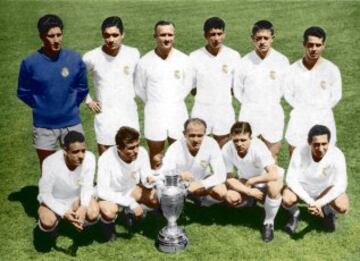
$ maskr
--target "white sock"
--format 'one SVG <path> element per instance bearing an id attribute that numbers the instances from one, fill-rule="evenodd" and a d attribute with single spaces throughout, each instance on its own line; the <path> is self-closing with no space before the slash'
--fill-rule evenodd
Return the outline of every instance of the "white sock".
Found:
<path id="1" fill-rule="evenodd" d="M 282 200 L 282 198 L 280 197 L 273 199 L 267 196 L 266 196 L 264 204 L 265 215 L 265 219 L 263 224 L 274 224 L 274 220 L 281 204 Z"/>
<path id="2" fill-rule="evenodd" d="M 288 210 L 291 215 L 294 216 L 299 216 L 300 212 L 299 208 L 298 208 L 297 204 L 292 205 L 294 206 L 288 207 L 282 206 L 287 210 Z"/>

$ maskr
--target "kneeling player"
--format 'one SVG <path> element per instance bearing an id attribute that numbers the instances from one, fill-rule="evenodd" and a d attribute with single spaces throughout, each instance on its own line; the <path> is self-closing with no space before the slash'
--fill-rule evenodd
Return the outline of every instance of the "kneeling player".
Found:
<path id="1" fill-rule="evenodd" d="M 97 187 L 99 200 L 99 204 L 104 235 L 107 240 L 115 240 L 116 236 L 114 222 L 117 217 L 118 212 L 124 207 L 126 213 L 130 213 L 137 218 L 141 218 L 144 214 L 144 209 L 153 208 L 158 206 L 158 202 L 155 191 L 147 186 L 156 180 L 151 174 L 150 162 L 147 152 L 144 148 L 139 146 L 140 142 L 140 133 L 133 128 L 124 126 L 119 129 L 115 138 L 116 142 L 116 146 L 110 148 L 101 155 L 98 162 L 98 168 Z"/>
<path id="2" fill-rule="evenodd" d="M 225 144 L 223 148 L 223 155 L 227 172 L 231 173 L 234 167 L 238 168 L 237 177 L 233 178 L 229 177 L 226 182 L 228 189 L 225 199 L 228 204 L 233 207 L 239 207 L 253 205 L 251 202 L 256 203 L 255 200 L 264 201 L 265 217 L 262 232 L 262 238 L 266 243 L 273 239 L 273 234 L 274 220 L 281 203 L 281 191 L 283 184 L 282 180 L 283 170 L 277 167 L 270 151 L 262 141 L 256 138 L 251 137 L 252 131 L 248 122 L 236 122 L 232 127 L 230 133 L 232 140 Z"/>
<path id="3" fill-rule="evenodd" d="M 178 140 L 169 147 L 164 158 L 162 170 L 171 170 L 175 169 L 179 171 L 181 178 L 185 181 L 189 182 L 188 191 L 193 198 L 197 201 L 199 200 L 199 204 L 206 205 L 223 201 L 226 193 L 226 186 L 223 184 L 226 176 L 225 168 L 221 153 L 220 147 L 213 138 L 206 136 L 206 123 L 201 119 L 197 118 L 187 119 L 184 125 L 184 137 Z"/>
<path id="4" fill-rule="evenodd" d="M 59 219 L 62 218 L 71 223 L 78 231 L 83 231 L 85 223 L 90 224 L 96 222 L 99 214 L 99 210 L 98 205 L 92 196 L 93 194 L 93 182 L 95 170 L 95 156 L 91 152 L 86 150 L 83 134 L 75 131 L 70 131 L 64 138 L 64 150 L 60 150 L 45 159 L 42 166 L 42 175 L 39 184 L 39 193 L 38 198 L 40 205 L 38 212 L 39 215 L 38 232 L 48 238 L 38 244 L 49 250 L 54 243 L 57 235 L 57 227 Z"/>
<path id="5" fill-rule="evenodd" d="M 335 230 L 336 213 L 346 213 L 349 208 L 349 201 L 345 192 L 347 185 L 347 179 L 345 158 L 341 150 L 334 146 L 329 144 L 331 136 L 330 131 L 326 126 L 320 125 L 315 125 L 310 130 L 308 134 L 308 145 L 297 147 L 292 155 L 286 178 L 287 187 L 283 193 L 283 204 L 290 212 L 291 216 L 285 228 L 288 233 L 294 233 L 298 226 L 300 212 L 297 206 L 299 199 L 303 200 L 308 206 L 308 210 L 311 214 L 323 218 L 325 229 L 331 232 Z"/>

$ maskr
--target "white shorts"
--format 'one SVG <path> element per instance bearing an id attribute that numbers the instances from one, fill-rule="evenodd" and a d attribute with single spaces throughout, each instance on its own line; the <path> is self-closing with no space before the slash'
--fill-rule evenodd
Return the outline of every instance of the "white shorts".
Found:
<path id="1" fill-rule="evenodd" d="M 240 173 L 239 170 L 237 174 L 239 179 L 245 179 L 247 180 L 253 177 L 254 177 L 266 174 L 265 170 L 263 170 L 260 174 L 244 173 Z M 279 176 L 281 180 L 284 180 L 285 170 L 281 167 L 277 166 L 277 171 Z M 257 186 L 255 187 L 261 187 L 266 185 L 263 183 L 259 183 L 255 185 Z"/>
<path id="2" fill-rule="evenodd" d="M 128 126 L 133 128 L 139 131 L 139 125 L 138 118 L 137 107 L 135 102 L 128 102 L 127 104 L 119 102 L 121 106 L 114 108 L 103 108 L 103 112 L 99 113 L 95 115 L 94 126 L 96 137 L 97 143 L 99 144 L 111 146 L 111 145 L 115 145 L 115 136 L 120 127 L 124 126 Z"/>
<path id="3" fill-rule="evenodd" d="M 239 116 L 239 121 L 244 121 L 249 122 L 254 137 L 261 135 L 265 140 L 269 142 L 274 143 L 281 141 L 283 136 L 284 124 L 284 113 L 282 108 L 280 104 L 276 104 L 269 106 L 261 106 L 257 104 L 242 104 Z"/>
<path id="4" fill-rule="evenodd" d="M 207 126 L 207 134 L 211 133 L 219 136 L 226 135 L 230 133 L 230 129 L 235 121 L 235 114 L 233 109 L 232 104 L 226 105 L 212 105 L 195 102 L 193 109 L 191 114 L 192 118 L 198 118 L 202 119 L 206 122 Z"/>
<path id="5" fill-rule="evenodd" d="M 184 123 L 188 118 L 188 114 L 186 106 L 184 102 L 173 104 L 175 103 L 167 103 L 149 102 L 145 104 L 144 113 L 144 134 L 146 139 L 153 141 L 164 141 L 169 137 L 176 140 L 183 136 Z"/>
<path id="6" fill-rule="evenodd" d="M 285 136 L 286 139 L 289 144 L 296 147 L 307 143 L 308 132 L 314 125 L 319 124 L 327 126 L 330 130 L 331 136 L 330 143 L 335 145 L 336 141 L 336 131 L 335 122 L 332 110 L 310 111 L 305 111 L 298 109 L 293 109 L 290 114 L 290 118 L 288 124 Z"/>

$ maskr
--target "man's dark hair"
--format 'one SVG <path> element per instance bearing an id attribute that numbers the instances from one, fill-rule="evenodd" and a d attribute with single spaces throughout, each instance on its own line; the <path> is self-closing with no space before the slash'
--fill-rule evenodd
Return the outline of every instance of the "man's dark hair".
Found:
<path id="1" fill-rule="evenodd" d="M 116 145 L 117 145 L 119 149 L 121 149 L 125 148 L 125 145 L 136 141 L 139 140 L 140 136 L 140 134 L 136 129 L 126 126 L 122 126 L 118 131 L 115 137 Z"/>
<path id="2" fill-rule="evenodd" d="M 314 125 L 310 130 L 308 134 L 308 142 L 310 145 L 312 141 L 314 137 L 314 136 L 325 135 L 327 135 L 328 139 L 328 143 L 329 141 L 330 143 L 331 135 L 329 128 L 323 125 Z"/>
<path id="3" fill-rule="evenodd" d="M 116 16 L 110 16 L 112 17 L 108 17 L 102 22 L 101 29 L 102 33 L 104 32 L 106 28 L 112 27 L 114 26 L 118 28 L 121 34 L 123 34 L 124 28 L 123 23 L 120 17 Z"/>
<path id="4" fill-rule="evenodd" d="M 308 28 L 307 28 L 304 33 L 303 38 L 304 44 L 307 43 L 309 35 L 310 36 L 314 36 L 319 38 L 322 39 L 322 42 L 325 43 L 326 37 L 326 32 L 320 27 L 316 26 L 312 26 Z"/>
<path id="5" fill-rule="evenodd" d="M 259 20 L 261 21 L 257 21 L 253 26 L 252 31 L 252 35 L 255 35 L 258 31 L 263 30 L 269 30 L 271 33 L 271 35 L 274 35 L 274 27 L 272 23 L 270 21 L 266 20 Z"/>
<path id="6" fill-rule="evenodd" d="M 188 126 L 192 123 L 196 123 L 204 126 L 206 132 L 207 125 L 206 123 L 203 119 L 197 118 L 190 118 L 186 120 L 184 124 L 184 130 L 186 133 Z"/>
<path id="7" fill-rule="evenodd" d="M 210 17 L 212 18 L 208 18 L 205 22 L 203 28 L 205 34 L 209 32 L 212 29 L 220 29 L 225 30 L 225 21 L 218 17 Z"/>
<path id="8" fill-rule="evenodd" d="M 70 145 L 71 144 L 77 142 L 81 143 L 85 142 L 85 138 L 83 134 L 79 132 L 75 131 L 70 131 L 65 135 L 63 145 L 65 149 L 68 149 Z"/>
<path id="9" fill-rule="evenodd" d="M 175 28 L 175 26 L 174 22 L 171 21 L 161 20 L 157 22 L 154 27 L 154 33 L 158 32 L 157 31 L 157 28 L 158 26 L 171 25 Z"/>
<path id="10" fill-rule="evenodd" d="M 235 123 L 234 123 L 232 127 L 231 126 L 230 134 L 233 135 L 244 134 L 249 133 L 250 138 L 252 134 L 252 130 L 250 124 L 247 122 L 243 122 L 239 121 Z"/>
<path id="11" fill-rule="evenodd" d="M 43 16 L 38 20 L 38 22 L 37 27 L 40 34 L 40 35 L 44 35 L 47 34 L 50 29 L 55 27 L 59 27 L 61 30 L 62 31 L 64 26 L 62 20 L 56 15 L 52 14 L 48 14 Z"/>

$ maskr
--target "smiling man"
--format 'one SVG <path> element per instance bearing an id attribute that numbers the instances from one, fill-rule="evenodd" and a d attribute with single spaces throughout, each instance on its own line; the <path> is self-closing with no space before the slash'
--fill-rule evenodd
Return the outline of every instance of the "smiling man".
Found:
<path id="1" fill-rule="evenodd" d="M 163 162 L 162 171 L 173 170 L 178 171 L 182 180 L 189 182 L 188 191 L 201 205 L 208 205 L 223 201 L 226 193 L 226 188 L 224 184 L 226 175 L 224 164 L 219 146 L 213 138 L 206 136 L 206 124 L 202 119 L 196 118 L 191 118 L 186 121 L 184 125 L 184 137 L 178 140 L 169 147 L 165 155 Z"/>
<path id="2" fill-rule="evenodd" d="M 190 61 L 188 56 L 173 47 L 175 39 L 175 26 L 172 22 L 166 21 L 158 21 L 154 28 L 154 36 L 156 43 L 156 48 L 143 56 L 139 62 L 136 69 L 135 88 L 137 95 L 142 99 L 145 104 L 144 113 L 144 133 L 147 140 L 152 168 L 155 168 L 156 164 L 154 157 L 156 158 L 163 153 L 165 142 L 167 139 L 169 144 L 182 137 L 182 127 L 188 116 L 187 109 L 184 100 L 191 88 L 192 81 Z"/>
<path id="3" fill-rule="evenodd" d="M 64 219 L 74 226 L 77 230 L 82 231 L 86 223 L 89 224 L 96 222 L 99 214 L 99 208 L 93 196 L 93 183 L 95 171 L 95 156 L 90 151 L 86 151 L 85 141 L 83 134 L 75 131 L 70 131 L 64 138 L 64 150 L 60 150 L 45 159 L 42 166 L 43 172 L 42 176 L 39 182 L 39 193 L 38 198 L 40 205 L 38 212 L 39 217 L 39 221 L 35 236 L 35 247 L 39 250 L 49 250 L 56 238 L 57 234 L 57 227 L 60 219 Z"/>
<path id="4" fill-rule="evenodd" d="M 243 57 L 236 73 L 234 92 L 235 96 L 241 103 L 241 108 L 239 116 L 239 120 L 249 122 L 252 128 L 253 136 L 259 136 L 265 143 L 276 160 L 280 150 L 284 127 L 284 112 L 280 102 L 283 95 L 282 83 L 284 78 L 284 72 L 288 69 L 289 63 L 288 59 L 282 54 L 274 49 L 272 46 L 275 35 L 274 28 L 271 22 L 266 20 L 262 20 L 255 23 L 252 30 L 251 38 L 256 49 Z"/>
<path id="5" fill-rule="evenodd" d="M 323 218 L 325 229 L 332 233 L 335 229 L 336 213 L 346 213 L 349 208 L 349 201 L 345 192 L 347 185 L 346 162 L 343 154 L 340 149 L 330 144 L 331 136 L 330 130 L 326 126 L 320 125 L 315 125 L 310 130 L 308 134 L 308 144 L 295 149 L 290 161 L 286 179 L 287 187 L 283 192 L 283 205 L 290 212 L 291 216 L 285 228 L 288 233 L 294 233 L 298 226 L 300 212 L 296 204 L 300 199 L 306 203 L 310 214 Z"/>
<path id="6" fill-rule="evenodd" d="M 303 145 L 306 140 L 306 136 L 311 127 L 316 124 L 326 125 L 330 130 L 332 138 L 330 142 L 336 144 L 336 132 L 335 121 L 332 109 L 334 108 L 341 98 L 342 94 L 341 76 L 338 67 L 328 60 L 322 57 L 322 53 L 325 47 L 326 33 L 321 27 L 313 26 L 305 30 L 303 43 L 304 49 L 304 57 L 292 64 L 287 74 L 284 86 L 285 90 L 285 99 L 293 108 L 290 114 L 290 118 L 286 132 L 285 137 L 289 145 L 289 151 L 292 152 L 296 146 Z"/>
<path id="7" fill-rule="evenodd" d="M 219 144 L 221 148 L 228 139 L 229 130 L 235 119 L 235 115 L 232 103 L 231 89 L 233 88 L 234 72 L 236 66 L 240 60 L 240 54 L 236 51 L 224 45 L 225 35 L 225 23 L 221 18 L 215 17 L 211 17 L 205 21 L 203 28 L 206 41 L 206 46 L 194 51 L 190 55 L 194 71 L 194 88 L 192 93 L 196 93 L 194 106 L 191 113 L 192 117 L 197 117 L 205 120 L 207 124 L 207 134 L 212 133 L 214 138 Z"/>
<path id="8" fill-rule="evenodd" d="M 144 215 L 144 211 L 158 206 L 158 201 L 154 189 L 151 188 L 151 184 L 155 182 L 155 178 L 152 174 L 148 155 L 146 150 L 140 146 L 140 133 L 131 127 L 123 126 L 118 131 L 115 138 L 116 142 L 116 146 L 111 147 L 102 154 L 98 161 L 97 187 L 103 232 L 104 236 L 106 240 L 116 240 L 115 223 L 119 211 L 120 212 L 123 208 L 126 213 L 129 220 L 133 218 L 140 218 Z"/>
<path id="9" fill-rule="evenodd" d="M 115 136 L 118 129 L 122 126 L 129 126 L 139 130 L 137 107 L 134 99 L 135 95 L 134 86 L 134 77 L 135 67 L 140 57 L 139 51 L 135 48 L 127 46 L 122 43 L 125 35 L 123 23 L 120 17 L 113 16 L 105 19 L 101 26 L 101 30 L 104 43 L 102 46 L 88 52 L 84 55 L 83 59 L 89 71 L 93 74 L 94 84 L 96 91 L 96 100 L 93 100 L 90 95 L 87 96 L 86 103 L 91 111 L 96 112 L 94 124 L 99 154 L 101 155 L 106 149 L 115 144 Z"/>
<path id="10" fill-rule="evenodd" d="M 56 151 L 58 140 L 62 144 L 65 135 L 71 130 L 75 130 L 83 133 L 79 110 L 79 106 L 86 96 L 88 91 L 86 72 L 86 67 L 78 53 L 67 49 L 62 48 L 63 30 L 63 21 L 56 15 L 49 14 L 40 18 L 38 22 L 38 29 L 43 46 L 37 51 L 22 61 L 19 74 L 17 96 L 25 103 L 32 108 L 33 116 L 33 141 L 41 166 L 44 159 L 48 156 Z"/>

